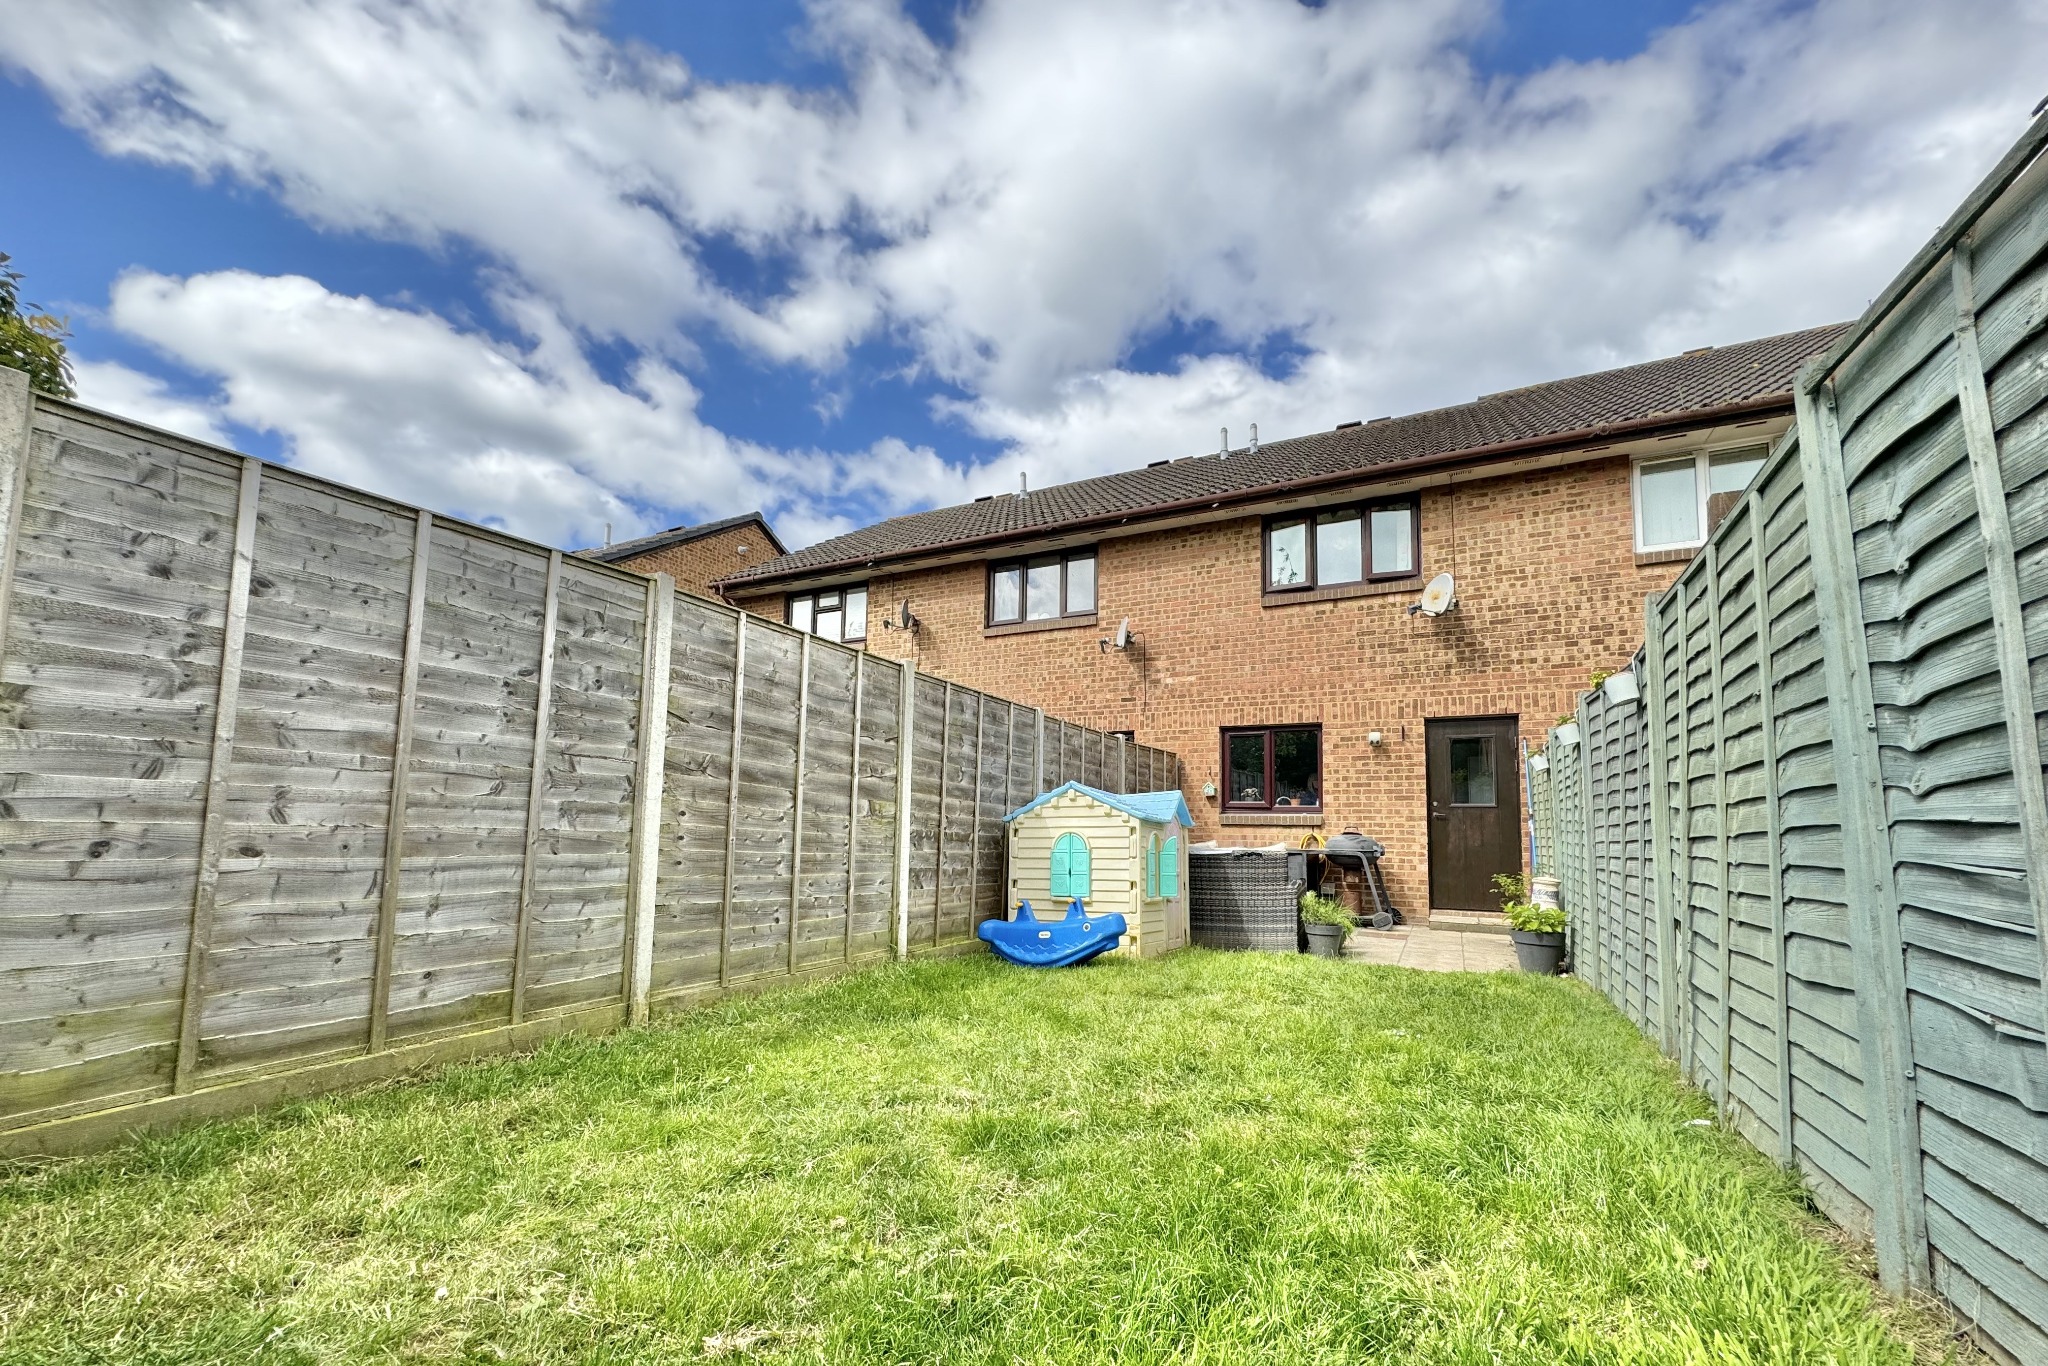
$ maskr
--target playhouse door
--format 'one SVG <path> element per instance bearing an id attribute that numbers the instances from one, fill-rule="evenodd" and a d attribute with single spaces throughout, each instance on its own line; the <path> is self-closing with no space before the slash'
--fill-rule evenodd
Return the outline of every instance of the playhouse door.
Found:
<path id="1" fill-rule="evenodd" d="M 1521 871 L 1519 759 L 1516 717 L 1427 720 L 1426 729 L 1430 906 L 1448 910 L 1497 910 L 1501 900 L 1491 884 L 1494 875 Z"/>

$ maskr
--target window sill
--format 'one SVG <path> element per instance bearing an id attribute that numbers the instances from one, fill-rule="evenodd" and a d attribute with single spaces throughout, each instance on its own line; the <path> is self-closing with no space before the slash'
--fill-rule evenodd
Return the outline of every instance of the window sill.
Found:
<path id="1" fill-rule="evenodd" d="M 1635 566 L 1640 568 L 1657 565 L 1689 562 L 1697 556 L 1701 547 L 1693 546 L 1643 552 L 1636 552 L 1634 556 Z"/>
<path id="2" fill-rule="evenodd" d="M 1225 812 L 1220 815 L 1220 824 L 1224 826 L 1321 826 L 1325 816 L 1319 811 L 1277 811 L 1273 812 Z"/>
<path id="3" fill-rule="evenodd" d="M 982 633 L 984 638 L 1070 629 L 1092 628 L 1098 626 L 1098 617 L 1095 613 L 1084 616 L 1077 616 L 985 626 Z"/>
<path id="4" fill-rule="evenodd" d="M 1302 590 L 1265 591 L 1262 595 L 1262 606 L 1268 608 L 1308 603 L 1419 592 L 1427 581 L 1420 575 L 1397 580 L 1379 580 Z"/>

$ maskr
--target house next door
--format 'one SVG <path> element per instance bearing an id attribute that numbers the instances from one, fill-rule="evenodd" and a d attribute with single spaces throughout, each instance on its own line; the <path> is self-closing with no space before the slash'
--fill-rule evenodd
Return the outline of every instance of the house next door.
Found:
<path id="1" fill-rule="evenodd" d="M 1501 900 L 1490 882 L 1496 874 L 1522 871 L 1519 755 L 1516 717 L 1427 720 L 1426 728 L 1430 905 L 1445 910 L 1497 910 Z"/>

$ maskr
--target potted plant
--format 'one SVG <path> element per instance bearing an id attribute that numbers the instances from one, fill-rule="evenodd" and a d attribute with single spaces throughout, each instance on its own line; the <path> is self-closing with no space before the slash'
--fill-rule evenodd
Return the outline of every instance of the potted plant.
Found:
<path id="1" fill-rule="evenodd" d="M 1522 971 L 1545 975 L 1556 975 L 1563 959 L 1565 944 L 1566 913 L 1560 906 L 1535 904 L 1528 899 L 1528 881 L 1521 873 L 1495 876 L 1494 883 L 1502 897 L 1502 908 Z"/>
<path id="2" fill-rule="evenodd" d="M 1343 944 L 1355 927 L 1342 902 L 1335 898 L 1308 891 L 1300 899 L 1300 914 L 1307 937 L 1308 951 L 1315 956 L 1334 958 L 1341 956 Z"/>

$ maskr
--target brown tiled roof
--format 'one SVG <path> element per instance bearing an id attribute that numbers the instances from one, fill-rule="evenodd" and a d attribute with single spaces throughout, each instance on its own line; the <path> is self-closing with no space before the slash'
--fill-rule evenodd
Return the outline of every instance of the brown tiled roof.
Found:
<path id="1" fill-rule="evenodd" d="M 1736 411 L 1789 406 L 1793 378 L 1802 364 L 1828 347 L 1847 325 L 1835 324 L 1488 395 L 1474 402 L 1262 444 L 1257 451 L 1233 450 L 1227 458 L 1193 457 L 1057 486 L 893 518 L 748 568 L 722 581 L 733 585 L 894 560 L 936 550 L 1022 538 L 1095 523 L 1161 515 L 1195 504 L 1247 500 L 1297 486 L 1340 482 L 1387 467 L 1510 458 L 1537 446 L 1607 434 L 1692 423 Z"/>
<path id="2" fill-rule="evenodd" d="M 786 556 L 786 549 L 777 537 L 761 512 L 757 511 L 703 524 L 679 527 L 602 547 L 572 552 L 582 557 L 608 563 L 616 563 L 634 556 L 694 541 L 713 534 L 754 523 L 759 525 L 766 538 L 777 554 Z"/>

